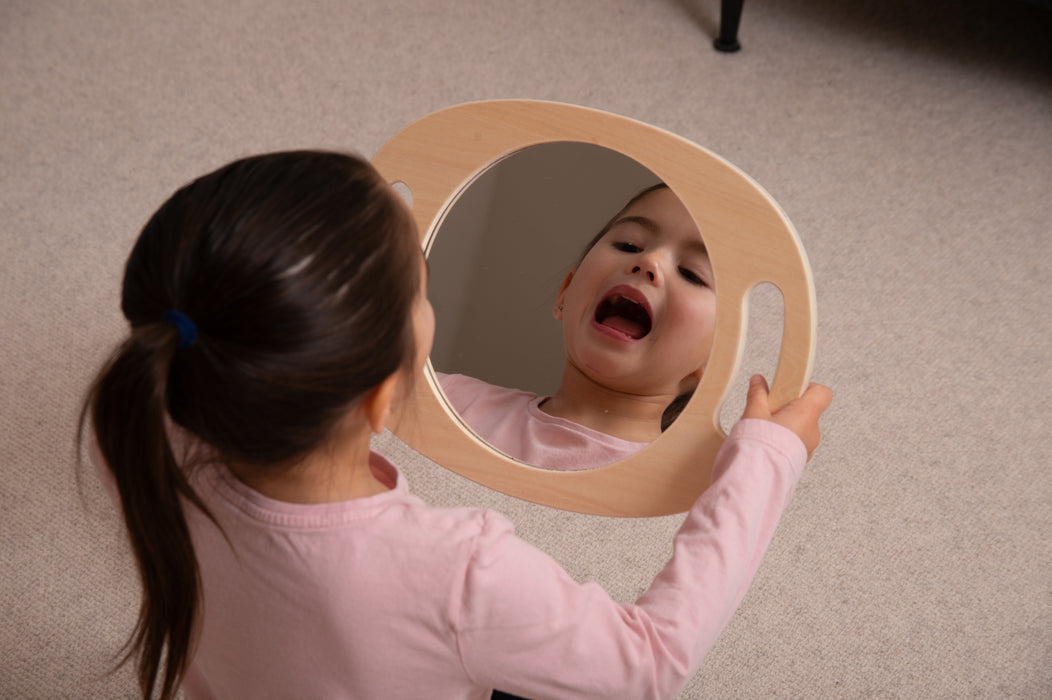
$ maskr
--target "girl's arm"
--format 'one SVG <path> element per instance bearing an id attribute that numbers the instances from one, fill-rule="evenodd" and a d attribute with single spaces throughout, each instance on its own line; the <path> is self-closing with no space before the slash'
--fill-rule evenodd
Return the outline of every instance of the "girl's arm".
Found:
<path id="1" fill-rule="evenodd" d="M 735 426 L 717 458 L 713 482 L 692 507 L 674 541 L 674 555 L 647 591 L 632 605 L 615 604 L 598 584 L 577 584 L 550 557 L 515 537 L 509 522 L 493 517 L 480 537 L 476 558 L 467 572 L 458 632 L 466 670 L 480 683 L 528 697 L 672 698 L 697 670 L 743 598 L 806 461 L 808 446 L 796 433 L 772 420 L 745 418 Z M 807 434 L 817 435 L 817 417 L 828 403 L 824 387 L 812 391 L 795 408 L 786 407 Z M 746 415 L 766 404 L 766 384 L 751 386 Z"/>

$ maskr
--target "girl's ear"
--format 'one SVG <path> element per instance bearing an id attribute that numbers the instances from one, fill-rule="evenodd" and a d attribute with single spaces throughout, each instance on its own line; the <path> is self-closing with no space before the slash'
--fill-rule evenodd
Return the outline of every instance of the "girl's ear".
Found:
<path id="1" fill-rule="evenodd" d="M 562 284 L 553 308 L 553 315 L 555 319 L 560 320 L 562 319 L 562 312 L 564 301 L 565 293 L 573 277 L 575 271 L 571 270 L 566 275 Z"/>
<path id="2" fill-rule="evenodd" d="M 364 415 L 372 432 L 378 434 L 382 432 L 387 421 L 391 414 L 392 404 L 401 380 L 401 373 L 397 372 L 388 377 L 367 394 L 361 406 Z"/>

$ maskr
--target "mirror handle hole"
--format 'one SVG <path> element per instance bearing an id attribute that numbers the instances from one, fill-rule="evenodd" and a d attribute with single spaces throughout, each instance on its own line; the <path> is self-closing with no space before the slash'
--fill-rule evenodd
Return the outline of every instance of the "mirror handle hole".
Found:
<path id="1" fill-rule="evenodd" d="M 413 201 L 413 195 L 411 190 L 407 184 L 403 181 L 399 180 L 391 183 L 392 187 L 404 201 L 408 208 L 412 211 Z"/>
<path id="2" fill-rule="evenodd" d="M 785 306 L 783 295 L 777 285 L 764 281 L 751 289 L 746 300 L 747 317 L 744 330 L 744 345 L 741 360 L 726 400 L 720 408 L 719 423 L 724 432 L 728 434 L 744 410 L 750 376 L 761 373 L 771 385 L 779 361 L 784 324 Z"/>

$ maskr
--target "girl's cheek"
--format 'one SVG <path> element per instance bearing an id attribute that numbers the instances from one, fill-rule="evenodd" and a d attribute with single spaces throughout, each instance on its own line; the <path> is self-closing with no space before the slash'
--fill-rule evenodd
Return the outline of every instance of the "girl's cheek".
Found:
<path id="1" fill-rule="evenodd" d="M 690 324 L 694 327 L 709 327 L 713 325 L 715 318 L 715 299 L 712 293 L 706 290 L 705 294 L 682 304 L 676 305 L 674 313 L 678 322 Z"/>

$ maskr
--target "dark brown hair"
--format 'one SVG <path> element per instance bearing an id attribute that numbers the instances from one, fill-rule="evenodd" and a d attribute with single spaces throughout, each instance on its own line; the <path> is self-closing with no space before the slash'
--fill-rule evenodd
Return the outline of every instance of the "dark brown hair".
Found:
<path id="1" fill-rule="evenodd" d="M 148 221 L 127 260 L 120 304 L 132 330 L 98 375 L 86 398 L 81 423 L 89 412 L 99 448 L 116 481 L 123 513 L 144 589 L 140 613 L 124 661 L 136 656 L 142 697 L 150 697 L 157 685 L 162 699 L 173 697 L 191 656 L 201 597 L 199 573 L 182 501 L 205 510 L 171 448 L 166 427 L 167 417 L 229 460 L 272 469 L 287 468 L 326 441 L 339 421 L 360 397 L 399 369 L 409 366 L 414 355 L 411 309 L 418 293 L 421 255 L 409 212 L 368 162 L 345 154 L 301 151 L 263 155 L 236 161 L 179 189 Z M 198 336 L 193 346 L 180 348 L 182 337 L 177 326 L 162 320 L 168 310 L 177 310 L 195 323 Z"/>

